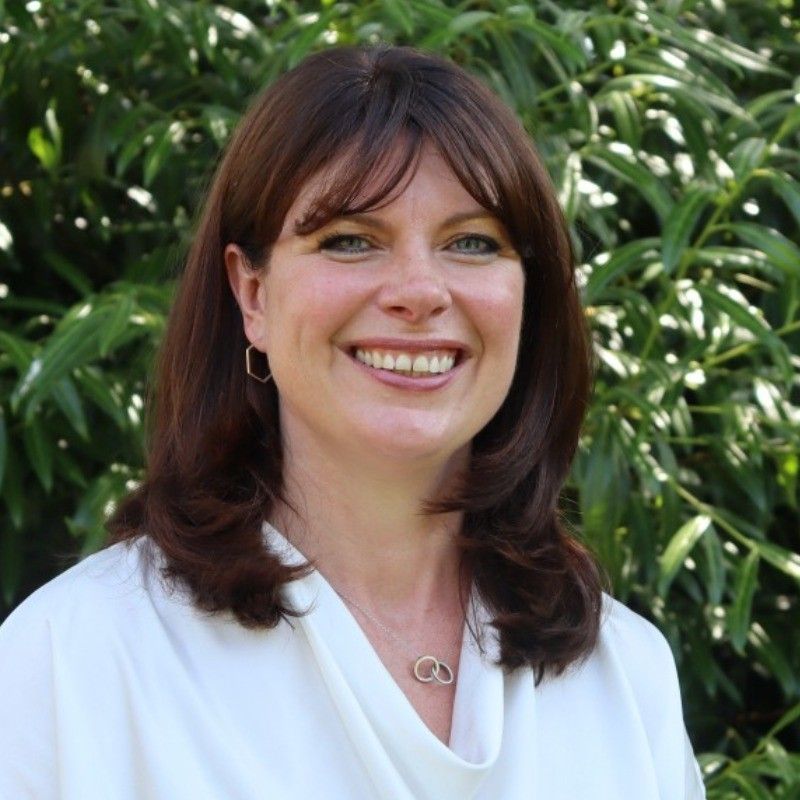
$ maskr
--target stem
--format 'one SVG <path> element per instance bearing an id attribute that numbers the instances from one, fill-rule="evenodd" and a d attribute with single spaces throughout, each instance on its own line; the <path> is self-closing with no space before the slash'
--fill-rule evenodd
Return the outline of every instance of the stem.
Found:
<path id="1" fill-rule="evenodd" d="M 754 341 L 742 343 L 714 356 L 713 355 L 701 362 L 701 366 L 704 370 L 744 354 L 754 347 L 762 343 L 760 339 Z M 796 320 L 772 331 L 774 334 L 780 337 L 794 332 L 800 329 L 800 320 Z"/>

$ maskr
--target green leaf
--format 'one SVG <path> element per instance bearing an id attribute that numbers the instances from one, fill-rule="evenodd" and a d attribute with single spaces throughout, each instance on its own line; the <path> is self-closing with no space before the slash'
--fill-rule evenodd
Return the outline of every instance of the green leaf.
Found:
<path id="1" fill-rule="evenodd" d="M 732 646 L 739 654 L 743 655 L 751 620 L 752 604 L 757 583 L 760 558 L 757 550 L 753 549 L 741 563 L 737 571 L 735 583 L 733 589 L 734 599 L 727 615 L 726 625 Z"/>
<path id="2" fill-rule="evenodd" d="M 690 241 L 691 236 L 700 217 L 707 207 L 713 194 L 710 190 L 704 187 L 699 187 L 691 190 L 684 195 L 667 218 L 662 237 L 662 262 L 667 273 L 672 273 L 680 261 Z"/>
<path id="3" fill-rule="evenodd" d="M 777 680 L 780 685 L 785 697 L 790 698 L 795 694 L 798 682 L 795 672 L 786 655 L 767 630 L 761 624 L 755 623 L 751 626 L 748 636 L 748 641 L 758 654 L 762 663 Z"/>
<path id="4" fill-rule="evenodd" d="M 108 376 L 102 371 L 92 366 L 87 365 L 76 369 L 74 378 L 80 388 L 83 395 L 108 415 L 121 430 L 128 428 L 128 420 L 122 400 L 118 395 L 109 385 Z"/>
<path id="5" fill-rule="evenodd" d="M 700 539 L 700 545 L 704 556 L 700 564 L 709 603 L 716 606 L 721 603 L 725 585 L 725 564 L 721 540 L 712 526 Z"/>
<path id="6" fill-rule="evenodd" d="M 0 348 L 8 355 L 19 375 L 29 368 L 34 348 L 32 343 L 20 337 L 14 335 L 5 331 L 0 331 Z"/>
<path id="7" fill-rule="evenodd" d="M 794 553 L 782 547 L 771 542 L 756 540 L 750 541 L 763 559 L 793 579 L 800 582 L 800 554 Z"/>
<path id="8" fill-rule="evenodd" d="M 796 279 L 800 278 L 800 249 L 793 243 L 779 232 L 754 223 L 744 222 L 738 222 L 720 227 L 732 232 L 742 240 L 764 252 L 771 263 L 777 267 L 789 277 Z"/>
<path id="9" fill-rule="evenodd" d="M 34 418 L 23 426 L 23 441 L 30 463 L 40 482 L 47 493 L 51 492 L 53 485 L 53 442 L 44 429 L 39 419 Z"/>
<path id="10" fill-rule="evenodd" d="M 760 166 L 767 150 L 767 142 L 764 138 L 754 137 L 745 139 L 738 144 L 729 155 L 727 160 L 737 178 L 740 180 L 746 177 L 755 169 Z"/>
<path id="11" fill-rule="evenodd" d="M 688 28 L 664 15 L 657 12 L 652 6 L 648 6 L 648 16 L 661 30 L 662 35 L 673 40 L 680 46 L 704 59 L 712 60 L 732 68 L 743 68 L 750 72 L 771 73 L 781 75 L 787 74 L 772 63 L 770 59 L 729 39 L 716 35 L 706 28 Z"/>
<path id="12" fill-rule="evenodd" d="M 602 260 L 596 258 L 585 289 L 585 302 L 590 305 L 595 303 L 602 297 L 604 289 L 609 285 L 614 283 L 620 278 L 645 268 L 658 259 L 659 240 L 655 238 L 646 238 L 633 241 L 619 247 L 612 251 L 611 257 L 598 263 Z"/>
<path id="13" fill-rule="evenodd" d="M 482 10 L 464 12 L 452 18 L 448 26 L 449 31 L 454 34 L 459 35 L 469 32 L 489 20 L 497 17 L 494 12 Z"/>
<path id="14" fill-rule="evenodd" d="M 121 294 L 118 303 L 111 310 L 99 331 L 99 355 L 104 358 L 117 343 L 121 336 L 130 326 L 130 319 L 136 307 L 135 298 L 129 294 Z"/>
<path id="15" fill-rule="evenodd" d="M 411 36 L 414 32 L 414 27 L 413 6 L 404 0 L 383 0 L 383 6 L 387 14 L 400 28 L 406 36 Z"/>
<path id="16" fill-rule="evenodd" d="M 603 148 L 594 147 L 587 151 L 585 159 L 593 163 L 604 171 L 613 175 L 631 186 L 640 193 L 662 221 L 669 216 L 673 203 L 668 192 L 660 180 L 648 169 L 636 161 L 632 155 L 626 155 Z"/>
<path id="17" fill-rule="evenodd" d="M 733 96 L 728 93 L 722 94 L 705 88 L 697 82 L 691 83 L 684 80 L 680 80 L 668 75 L 653 73 L 634 73 L 622 77 L 613 79 L 606 84 L 603 91 L 612 91 L 621 89 L 641 91 L 641 87 L 650 87 L 654 90 L 660 90 L 684 102 L 692 102 L 701 108 L 714 109 L 739 119 L 747 120 L 746 114 Z"/>
<path id="18" fill-rule="evenodd" d="M 148 149 L 143 161 L 143 187 L 150 187 L 171 153 L 174 145 L 181 139 L 185 130 L 184 126 L 178 122 L 172 122 L 166 126 L 161 134 Z"/>
<path id="19" fill-rule="evenodd" d="M 673 535 L 664 552 L 659 559 L 659 573 L 658 592 L 661 597 L 665 596 L 673 580 L 690 552 L 699 539 L 709 528 L 711 521 L 707 515 L 702 514 L 696 516 L 688 521 Z"/>
<path id="20" fill-rule="evenodd" d="M 799 227 L 800 225 L 800 183 L 796 180 L 786 173 L 771 172 L 768 177 L 769 182 L 774 190 L 782 199 L 793 216 Z"/>
<path id="21" fill-rule="evenodd" d="M 769 327 L 767 322 L 761 317 L 753 313 L 745 306 L 723 292 L 725 285 L 721 283 L 717 289 L 709 284 L 698 283 L 694 286 L 707 304 L 726 314 L 736 323 L 752 333 L 774 353 L 779 353 L 785 349 L 785 345 L 781 340 Z"/>
<path id="22" fill-rule="evenodd" d="M 81 399 L 71 379 L 65 377 L 56 384 L 52 391 L 53 398 L 60 409 L 77 433 L 85 440 L 89 439 L 88 427 Z"/>
<path id="23" fill-rule="evenodd" d="M 606 98 L 613 115 L 619 139 L 627 144 L 634 150 L 638 150 L 641 146 L 642 136 L 642 129 L 641 114 L 633 97 L 630 92 L 615 91 L 609 93 Z"/>
<path id="24" fill-rule="evenodd" d="M 33 154 L 38 158 L 42 165 L 47 171 L 52 172 L 58 165 L 59 158 L 57 150 L 54 144 L 46 138 L 43 130 L 39 127 L 34 127 L 29 131 L 28 138 L 28 145 Z"/>

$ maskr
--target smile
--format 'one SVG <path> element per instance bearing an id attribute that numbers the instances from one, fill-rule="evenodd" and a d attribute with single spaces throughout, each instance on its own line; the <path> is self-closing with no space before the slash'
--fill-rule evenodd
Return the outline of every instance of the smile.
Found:
<path id="1" fill-rule="evenodd" d="M 356 348 L 352 354 L 360 362 L 374 369 L 383 370 L 408 376 L 420 376 L 442 374 L 452 370 L 458 359 L 458 351 L 452 350 L 432 350 L 425 353 L 411 353 L 400 351 Z"/>

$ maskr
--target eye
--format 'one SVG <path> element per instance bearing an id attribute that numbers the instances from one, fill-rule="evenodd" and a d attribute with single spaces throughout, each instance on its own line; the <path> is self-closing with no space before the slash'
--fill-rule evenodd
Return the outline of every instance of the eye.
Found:
<path id="1" fill-rule="evenodd" d="M 451 243 L 450 247 L 456 250 L 457 253 L 468 255 L 490 255 L 499 251 L 500 247 L 498 242 L 491 237 L 480 235 L 473 234 L 462 236 Z"/>
<path id="2" fill-rule="evenodd" d="M 347 254 L 361 254 L 369 251 L 372 247 L 369 241 L 361 236 L 353 234 L 337 234 L 327 237 L 321 241 L 319 246 L 321 250 L 324 250 Z"/>

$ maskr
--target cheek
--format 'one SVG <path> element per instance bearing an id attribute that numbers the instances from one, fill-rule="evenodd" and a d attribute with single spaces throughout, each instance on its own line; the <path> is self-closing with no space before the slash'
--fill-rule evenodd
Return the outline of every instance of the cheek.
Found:
<path id="1" fill-rule="evenodd" d="M 524 293 L 524 282 L 521 275 L 508 276 L 505 280 L 498 280 L 485 287 L 474 307 L 477 315 L 476 319 L 479 331 L 487 348 L 491 347 L 500 352 L 514 363 L 516 359 L 523 313 Z"/>
<path id="2" fill-rule="evenodd" d="M 301 358 L 311 356 L 308 348 L 319 344 L 320 340 L 329 340 L 356 314 L 363 304 L 365 293 L 364 287 L 344 274 L 310 274 L 299 269 L 290 276 L 273 286 L 267 309 L 267 323 L 271 336 L 297 351 Z"/>

